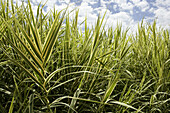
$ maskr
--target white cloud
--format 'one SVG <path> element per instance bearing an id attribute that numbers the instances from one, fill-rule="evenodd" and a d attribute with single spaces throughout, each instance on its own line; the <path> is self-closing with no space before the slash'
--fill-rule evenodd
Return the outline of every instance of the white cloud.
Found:
<path id="1" fill-rule="evenodd" d="M 107 1 L 101 0 L 101 7 L 95 8 L 91 8 L 93 7 L 89 5 L 91 4 L 93 5 L 99 2 L 97 1 L 99 0 L 82 0 L 82 2 L 80 6 L 78 7 L 79 9 L 79 23 L 80 23 L 84 20 L 86 15 L 87 15 L 87 21 L 90 26 L 94 25 L 94 24 L 97 20 L 98 15 L 100 12 L 102 16 L 103 15 L 106 9 L 106 4 L 115 3 L 119 4 L 115 6 L 113 4 L 113 7 L 119 7 L 118 13 L 113 14 L 112 12 L 108 10 L 106 16 L 107 19 L 108 17 L 108 21 L 106 26 L 112 26 L 110 25 L 116 26 L 117 22 L 118 21 L 122 23 L 122 26 L 124 26 L 124 28 L 129 27 L 132 29 L 136 29 L 137 27 L 138 22 L 134 21 L 133 17 L 131 15 L 136 16 L 134 15 L 133 14 L 133 9 L 135 6 L 137 7 L 143 12 L 150 11 L 148 12 L 153 13 L 156 15 L 154 16 L 148 17 L 144 20 L 155 20 L 153 19 L 157 18 L 158 25 L 162 25 L 164 27 L 169 27 L 168 23 L 170 22 L 170 0 L 156 0 L 156 3 L 152 2 L 152 6 L 153 5 L 156 7 L 151 7 L 150 2 L 148 2 L 145 0 L 129 0 L 131 1 L 127 3 L 127 0 L 111 0 Z M 43 10 L 44 13 L 47 13 L 50 9 L 53 10 L 54 6 L 55 5 L 56 10 L 61 10 L 67 7 L 67 4 L 71 1 L 69 0 L 48 0 L 48 2 L 46 3 L 47 9 L 46 7 L 47 11 Z M 46 1 L 47 0 L 32 0 L 33 3 L 32 6 L 34 14 L 36 14 L 37 8 L 38 3 L 41 1 L 43 5 Z M 77 7 L 73 4 L 74 5 L 70 5 L 69 10 L 70 11 L 75 8 Z M 21 0 L 18 0 L 18 5 L 20 5 L 22 4 Z M 54 4 L 58 1 L 61 5 L 60 5 Z M 16 0 L 13 1 L 16 2 Z"/>
<path id="2" fill-rule="evenodd" d="M 119 4 L 128 2 L 126 1 L 128 0 L 126 0 L 115 0 L 113 1 Z"/>
<path id="3" fill-rule="evenodd" d="M 77 7 L 79 8 L 79 22 L 80 24 L 83 20 L 84 22 L 84 20 L 87 15 L 87 21 L 91 26 L 94 25 L 95 22 L 97 18 L 97 14 L 94 14 L 93 11 L 94 9 L 90 6 L 89 5 L 87 2 L 82 2 L 81 6 Z"/>
<path id="4" fill-rule="evenodd" d="M 145 12 L 143 11 L 146 11 L 148 8 L 149 10 L 149 5 L 147 1 L 144 0 L 140 2 L 135 5 L 141 9 L 141 11 Z"/>
<path id="5" fill-rule="evenodd" d="M 41 3 L 39 2 L 44 3 L 47 1 L 45 0 L 34 0 L 38 3 Z"/>
<path id="6" fill-rule="evenodd" d="M 129 3 L 123 3 L 118 6 L 120 6 L 122 10 L 133 10 L 134 5 L 132 3 L 128 2 Z"/>
<path id="7" fill-rule="evenodd" d="M 155 8 L 151 8 L 150 7 L 149 12 L 154 12 Z"/>
<path id="8" fill-rule="evenodd" d="M 129 0 L 131 1 L 135 4 L 141 3 L 140 2 L 140 0 Z"/>
<path id="9" fill-rule="evenodd" d="M 108 22 L 108 26 L 113 26 L 114 28 L 117 24 L 117 22 L 119 23 L 123 23 L 122 24 L 123 29 L 126 29 L 128 27 L 133 27 L 131 26 L 135 25 L 135 23 L 132 17 L 126 12 L 122 12 L 118 13 L 110 15 L 107 24 Z"/>
<path id="10" fill-rule="evenodd" d="M 154 11 L 155 15 L 155 16 L 157 19 L 158 25 L 164 26 L 164 27 L 168 28 L 170 26 L 169 21 L 170 23 L 170 11 L 164 8 L 160 8 Z M 169 24 L 169 25 L 168 26 L 168 24 Z"/>
<path id="11" fill-rule="evenodd" d="M 89 6 L 87 2 L 82 2 L 81 6 L 79 8 L 80 10 L 79 15 L 82 16 L 86 15 L 87 13 L 91 14 L 93 10 L 94 9 L 90 6 Z"/>
<path id="12" fill-rule="evenodd" d="M 133 2 L 134 6 L 137 6 L 140 10 L 144 12 L 148 9 L 149 9 L 149 3 L 145 0 L 139 1 L 141 0 L 130 0 Z"/>
<path id="13" fill-rule="evenodd" d="M 170 7 L 170 0 L 156 0 L 156 5 L 159 6 L 165 6 Z"/>

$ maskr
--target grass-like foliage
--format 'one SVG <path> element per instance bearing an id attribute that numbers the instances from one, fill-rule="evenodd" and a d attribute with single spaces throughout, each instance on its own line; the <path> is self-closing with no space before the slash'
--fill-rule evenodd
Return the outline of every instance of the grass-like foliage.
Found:
<path id="1" fill-rule="evenodd" d="M 109 112 L 118 113 L 136 113 L 140 112 L 151 113 L 166 113 L 170 112 L 170 35 L 168 30 L 158 29 L 155 21 L 152 25 L 141 22 L 135 35 L 127 35 L 128 30 L 122 30 L 122 27 L 119 25 L 111 27 L 106 30 L 105 27 L 104 18 L 98 17 L 94 26 L 90 29 L 86 19 L 83 23 L 84 27 L 83 31 L 79 26 L 78 21 L 78 10 L 68 12 L 66 8 L 61 11 L 56 11 L 55 9 L 47 14 L 42 14 L 42 9 L 45 5 L 39 5 L 37 11 L 37 15 L 34 16 L 30 1 L 28 0 L 28 4 L 19 6 L 17 4 L 13 4 L 13 0 L 9 1 L 1 0 L 0 11 L 0 113 L 62 113 L 66 112 L 71 113 L 90 113 L 88 112 L 101 113 Z M 73 12 L 75 16 L 73 17 Z"/>

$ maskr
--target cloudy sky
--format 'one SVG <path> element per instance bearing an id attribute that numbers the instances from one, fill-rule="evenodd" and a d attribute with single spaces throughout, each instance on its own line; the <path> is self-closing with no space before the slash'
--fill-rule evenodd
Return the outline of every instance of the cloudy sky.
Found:
<path id="1" fill-rule="evenodd" d="M 99 14 L 103 15 L 106 10 L 107 10 L 106 19 L 107 17 L 107 22 L 106 26 L 116 26 L 117 22 L 122 23 L 123 28 L 129 27 L 132 31 L 137 28 L 138 23 L 144 18 L 144 21 L 152 23 L 155 18 L 157 21 L 157 25 L 166 28 L 170 29 L 170 0 L 48 0 L 45 7 L 44 6 L 43 12 L 46 13 L 55 7 L 58 10 L 60 10 L 67 7 L 68 3 L 70 5 L 69 9 L 70 11 L 75 8 L 79 8 L 79 23 L 81 23 L 85 18 L 86 15 L 89 25 L 94 25 L 95 22 Z M 33 8 L 35 15 L 36 13 L 37 5 L 41 2 L 45 4 L 46 0 L 31 0 L 32 8 Z M 22 0 L 18 0 L 19 5 L 20 4 Z M 14 0 L 15 3 L 16 0 Z"/>

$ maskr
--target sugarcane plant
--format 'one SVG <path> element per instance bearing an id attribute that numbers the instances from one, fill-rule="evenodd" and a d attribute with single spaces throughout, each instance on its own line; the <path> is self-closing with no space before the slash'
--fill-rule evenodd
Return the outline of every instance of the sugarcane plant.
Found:
<path id="1" fill-rule="evenodd" d="M 136 33 L 128 34 L 129 29 L 124 30 L 120 23 L 105 30 L 106 26 L 105 16 L 107 12 L 101 17 L 99 15 L 94 26 L 90 27 L 87 22 L 87 17 L 80 23 L 78 19 L 79 15 L 79 10 L 75 9 L 69 12 L 69 5 L 64 9 L 58 12 L 55 7 L 45 14 L 43 11 L 45 4 L 39 4 L 35 15 L 33 12 L 31 2 L 30 0 L 26 3 L 23 2 L 20 6 L 12 0 L 1 0 L 0 9 L 0 94 L 0 112 L 5 113 L 19 113 L 17 112 L 28 113 L 38 112 L 47 113 L 61 113 L 66 112 L 70 113 L 93 112 L 99 113 L 104 112 L 122 113 L 141 112 L 161 112 L 163 113 L 170 112 L 170 86 L 170 35 L 168 30 L 160 28 L 157 28 L 156 21 L 152 24 L 142 22 L 138 25 L 138 29 Z M 80 28 L 83 24 L 84 28 Z"/>

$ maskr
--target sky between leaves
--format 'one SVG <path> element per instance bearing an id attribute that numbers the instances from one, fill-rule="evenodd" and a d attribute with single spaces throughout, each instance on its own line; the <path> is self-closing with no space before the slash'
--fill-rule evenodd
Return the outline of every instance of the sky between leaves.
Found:
<path id="1" fill-rule="evenodd" d="M 73 9 L 78 8 L 79 10 L 79 25 L 85 18 L 86 15 L 87 17 L 87 21 L 89 25 L 93 25 L 96 21 L 99 14 L 103 15 L 107 9 L 106 17 L 104 18 L 108 20 L 107 21 L 106 28 L 110 26 L 116 26 L 117 22 L 122 23 L 122 26 L 125 28 L 129 27 L 132 31 L 136 30 L 137 28 L 138 23 L 144 18 L 144 22 L 148 22 L 152 23 L 155 18 L 157 21 L 157 25 L 166 28 L 170 29 L 170 0 L 47 0 L 30 0 L 31 2 L 34 13 L 36 16 L 36 10 L 39 3 L 44 3 L 47 1 L 46 5 L 43 9 L 43 12 L 46 13 L 52 9 L 52 11 L 55 5 L 56 10 L 62 10 L 62 9 L 67 7 L 68 4 L 70 4 L 69 9 L 70 12 Z M 18 1 L 19 6 L 22 2 L 20 1 L 24 1 L 26 5 L 26 0 L 14 0 L 14 4 Z"/>

